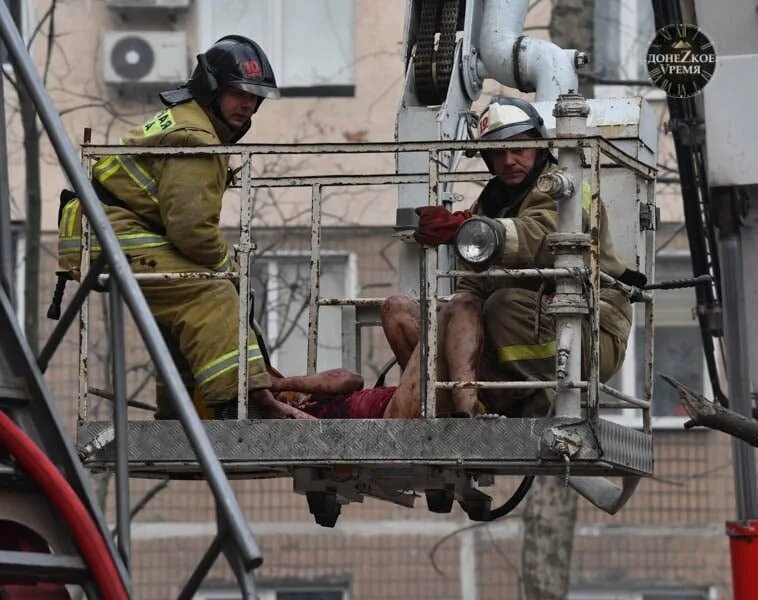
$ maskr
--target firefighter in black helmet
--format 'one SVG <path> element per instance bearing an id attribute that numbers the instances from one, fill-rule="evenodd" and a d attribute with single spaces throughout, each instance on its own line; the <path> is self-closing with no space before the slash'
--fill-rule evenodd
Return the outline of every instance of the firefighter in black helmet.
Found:
<path id="1" fill-rule="evenodd" d="M 232 255 L 219 226 L 222 198 L 228 179 L 228 156 L 109 156 L 102 157 L 93 167 L 93 180 L 124 251 L 129 252 L 134 272 L 228 272 L 232 267 Z M 198 55 L 198 64 L 185 86 L 159 94 L 166 108 L 121 138 L 125 146 L 198 146 L 235 143 L 250 129 L 251 118 L 265 98 L 280 97 L 271 65 L 260 46 L 246 37 L 234 35 L 221 38 L 205 53 Z M 141 287 L 156 319 L 176 346 L 174 355 L 189 389 L 203 399 L 198 408 L 204 418 L 229 418 L 236 414 L 237 366 L 238 294 L 231 280 L 142 281 Z M 61 266 L 77 274 L 80 252 L 80 207 L 77 199 L 64 206 L 60 228 L 59 251 Z M 268 389 L 270 382 L 254 333 L 247 351 L 250 390 Z M 167 397 L 159 384 L 157 417 L 173 417 Z"/>
<path id="2" fill-rule="evenodd" d="M 230 35 L 221 38 L 204 53 L 197 56 L 198 62 L 188 82 L 180 88 L 161 93 L 160 97 L 164 104 L 171 106 L 193 99 L 202 106 L 210 108 L 215 115 L 235 131 L 237 140 L 250 128 L 249 118 L 243 131 L 228 122 L 219 104 L 223 97 L 223 91 L 230 92 L 234 90 L 258 97 L 253 113 L 257 112 L 264 98 L 279 98 L 280 96 L 271 64 L 260 46 L 251 39 L 238 35 Z"/>

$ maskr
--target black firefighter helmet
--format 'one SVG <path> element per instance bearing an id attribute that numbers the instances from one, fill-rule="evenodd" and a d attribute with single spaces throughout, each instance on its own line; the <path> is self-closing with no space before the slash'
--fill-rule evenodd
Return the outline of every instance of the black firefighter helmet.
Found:
<path id="1" fill-rule="evenodd" d="M 230 86 L 260 97 L 258 108 L 264 98 L 279 98 L 280 94 L 272 67 L 264 51 L 255 41 L 240 35 L 228 35 L 219 39 L 205 52 L 197 56 L 198 63 L 186 85 L 181 88 L 164 92 L 160 96 L 165 105 L 173 105 L 193 98 L 203 106 L 213 106 L 221 89 Z"/>

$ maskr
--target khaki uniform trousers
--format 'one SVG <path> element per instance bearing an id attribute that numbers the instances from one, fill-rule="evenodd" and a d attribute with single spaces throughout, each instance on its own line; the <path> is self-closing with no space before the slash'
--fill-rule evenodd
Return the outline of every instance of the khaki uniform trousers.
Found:
<path id="1" fill-rule="evenodd" d="M 149 306 L 168 344 L 171 354 L 190 393 L 194 398 L 201 417 L 210 417 L 208 407 L 234 399 L 237 395 L 239 295 L 230 280 L 181 279 L 160 281 L 141 281 L 140 285 Z M 131 264 L 134 273 L 169 272 L 210 272 L 191 261 L 172 248 L 163 247 L 131 252 Z M 254 334 L 250 332 L 247 352 L 249 390 L 270 387 L 270 380 Z M 173 418 L 164 384 L 159 378 L 157 385 L 158 418 Z"/>
<path id="2" fill-rule="evenodd" d="M 519 288 L 499 288 L 487 298 L 483 307 L 483 318 L 485 333 L 485 347 L 480 368 L 483 380 L 500 381 L 530 381 L 553 380 L 555 376 L 555 357 L 556 353 L 555 324 L 552 315 L 545 314 L 546 300 L 542 298 L 542 308 L 537 310 L 538 292 Z M 545 416 L 549 410 L 554 394 L 554 390 L 484 390 L 484 398 L 489 411 L 512 417 Z M 607 381 L 623 364 L 627 340 L 602 329 L 602 320 L 618 316 L 605 314 L 616 309 L 601 301 L 600 310 L 600 381 Z M 587 378 L 590 352 L 590 336 L 589 325 L 585 321 L 582 328 L 582 376 Z"/>

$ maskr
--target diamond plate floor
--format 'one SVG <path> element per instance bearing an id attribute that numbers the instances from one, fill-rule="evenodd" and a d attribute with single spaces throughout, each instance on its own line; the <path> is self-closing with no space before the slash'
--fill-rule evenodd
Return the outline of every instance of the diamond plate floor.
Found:
<path id="1" fill-rule="evenodd" d="M 205 421 L 204 425 L 213 446 L 227 472 L 237 477 L 272 477 L 288 475 L 294 467 L 338 464 L 391 469 L 405 465 L 430 465 L 498 474 L 564 473 L 564 462 L 548 448 L 543 436 L 552 428 L 567 429 L 575 432 L 581 440 L 581 448 L 571 461 L 571 473 L 578 475 L 653 475 L 652 439 L 650 435 L 602 419 L 593 428 L 586 422 L 573 419 L 499 419 L 338 420 L 307 421 L 293 420 Z M 129 425 L 129 462 L 133 477 L 198 477 L 200 472 L 189 442 L 178 421 L 131 421 Z M 115 461 L 112 424 L 108 422 L 88 422 L 79 426 L 77 445 L 87 467 L 94 470 L 112 469 Z"/>

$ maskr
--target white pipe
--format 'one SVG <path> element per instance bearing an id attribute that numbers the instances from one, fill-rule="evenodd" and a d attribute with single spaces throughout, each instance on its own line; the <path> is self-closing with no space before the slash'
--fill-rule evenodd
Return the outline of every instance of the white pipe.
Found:
<path id="1" fill-rule="evenodd" d="M 525 36 L 521 41 L 517 60 L 521 80 L 525 85 L 527 91 L 536 90 L 536 102 L 554 100 L 562 93 L 566 93 L 570 90 L 578 91 L 578 78 L 576 72 L 575 62 L 576 50 L 563 50 L 555 44 L 544 40 Z"/>
<path id="2" fill-rule="evenodd" d="M 483 0 L 483 10 L 478 45 L 477 75 L 482 80 L 488 77 L 510 87 L 519 88 L 523 91 L 536 91 L 536 101 L 555 100 L 559 94 L 578 89 L 578 80 L 574 63 L 575 51 L 562 49 L 555 44 L 527 36 L 522 36 L 517 51 L 513 48 L 522 33 L 530 0 Z"/>
<path id="3" fill-rule="evenodd" d="M 635 476 L 622 477 L 622 486 L 620 487 L 607 479 L 598 477 L 570 476 L 568 482 L 573 489 L 597 507 L 611 515 L 615 514 L 624 506 L 634 493 L 639 482 L 640 478 Z"/>

